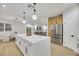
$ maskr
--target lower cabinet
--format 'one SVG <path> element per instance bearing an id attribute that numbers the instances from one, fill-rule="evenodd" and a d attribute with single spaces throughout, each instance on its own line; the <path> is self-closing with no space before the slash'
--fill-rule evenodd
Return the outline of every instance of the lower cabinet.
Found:
<path id="1" fill-rule="evenodd" d="M 32 44 L 29 40 L 28 42 L 28 38 L 27 40 L 19 37 L 15 38 L 17 39 L 16 42 L 17 45 L 19 49 L 20 49 L 24 56 L 50 56 L 51 54 L 51 49 L 50 51 L 51 47 L 50 48 L 51 44 L 50 46 L 50 40 L 47 38 L 44 39 L 44 40 L 33 43 Z M 32 39 L 34 40 L 36 39 Z M 33 42 L 34 42 L 35 41 L 33 41 Z"/>

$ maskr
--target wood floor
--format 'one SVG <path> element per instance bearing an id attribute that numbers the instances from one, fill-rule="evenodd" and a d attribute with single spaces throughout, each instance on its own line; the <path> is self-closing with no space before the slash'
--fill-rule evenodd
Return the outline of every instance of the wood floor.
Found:
<path id="1" fill-rule="evenodd" d="M 20 51 L 17 47 L 15 43 L 15 41 L 11 41 L 13 42 L 8 42 L 0 43 L 0 56 L 22 56 L 22 53 Z"/>
<path id="2" fill-rule="evenodd" d="M 23 56 L 19 49 L 17 47 L 15 43 L 15 41 L 10 42 L 0 43 L 0 56 Z M 76 56 L 77 54 L 73 51 L 69 49 L 62 46 L 63 45 L 52 44 L 51 49 L 51 55 L 54 56 Z"/>
<path id="3" fill-rule="evenodd" d="M 79 55 L 72 50 L 68 48 L 64 47 L 61 45 L 56 44 L 52 43 L 51 49 L 53 57 L 54 56 L 77 56 Z"/>

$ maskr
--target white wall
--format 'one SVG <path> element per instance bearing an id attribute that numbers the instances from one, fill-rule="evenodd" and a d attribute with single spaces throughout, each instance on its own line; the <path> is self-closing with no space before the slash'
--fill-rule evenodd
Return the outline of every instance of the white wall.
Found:
<path id="1" fill-rule="evenodd" d="M 26 28 L 25 24 L 24 24 L 21 22 L 14 22 L 12 24 L 12 28 L 13 30 L 11 31 L 16 32 L 19 34 L 23 34 L 26 33 Z"/>
<path id="2" fill-rule="evenodd" d="M 5 35 L 6 37 L 6 35 L 11 33 L 16 32 L 20 34 L 22 34 L 26 33 L 26 25 L 21 22 L 15 21 L 14 22 L 12 18 L 12 21 L 10 18 L 10 20 L 5 18 L 1 18 L 0 21 L 2 23 L 10 23 L 12 26 L 12 31 L 6 32 L 0 32 L 0 36 L 3 35 Z M 35 20 L 33 26 L 37 24 L 41 26 L 45 25 L 49 26 L 47 25 L 48 23 L 48 18 L 43 18 L 38 21 L 37 19 L 38 22 L 35 22 Z"/>
<path id="3" fill-rule="evenodd" d="M 75 5 L 77 6 L 73 6 L 73 7 L 66 10 L 63 14 L 63 24 L 64 22 L 63 27 L 63 45 L 67 47 L 72 49 L 77 52 L 78 51 L 77 46 L 78 41 L 77 40 L 77 35 L 79 31 L 79 5 Z M 71 37 L 71 35 L 74 35 L 74 37 Z"/>
<path id="4" fill-rule="evenodd" d="M 14 33 L 15 32 L 20 33 L 18 34 L 22 34 L 26 33 L 26 29 L 25 25 L 21 22 L 19 22 L 8 20 L 1 19 L 0 22 L 1 23 L 8 23 L 12 25 L 12 31 L 8 31 L 0 32 L 0 38 L 4 39 L 5 42 L 6 40 L 7 42 L 8 38 L 9 35 Z"/>

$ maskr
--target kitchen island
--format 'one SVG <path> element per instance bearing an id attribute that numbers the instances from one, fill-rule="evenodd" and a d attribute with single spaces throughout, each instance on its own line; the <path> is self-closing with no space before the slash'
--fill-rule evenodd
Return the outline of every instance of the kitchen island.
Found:
<path id="1" fill-rule="evenodd" d="M 50 38 L 46 36 L 33 35 L 31 36 L 26 36 L 26 34 L 17 34 L 16 37 L 16 44 L 20 50 L 22 52 L 24 56 L 50 56 L 51 55 L 50 51 L 51 53 L 51 49 Z"/>

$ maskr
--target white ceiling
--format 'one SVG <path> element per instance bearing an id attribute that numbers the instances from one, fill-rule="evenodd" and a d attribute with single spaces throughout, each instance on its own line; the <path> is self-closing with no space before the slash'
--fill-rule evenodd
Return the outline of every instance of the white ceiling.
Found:
<path id="1" fill-rule="evenodd" d="M 3 18 L 13 20 L 14 20 L 17 16 L 20 20 L 23 16 L 22 12 L 25 11 L 26 11 L 26 21 L 28 22 L 32 22 L 32 17 L 31 17 L 33 13 L 33 8 L 29 8 L 27 7 L 29 3 L 7 3 L 1 4 L 0 2 L 0 18 Z M 51 17 L 58 15 L 62 13 L 67 9 L 73 6 L 74 5 L 76 4 L 70 4 L 66 3 L 68 4 L 64 3 L 40 3 L 38 4 L 37 2 L 36 6 L 38 17 L 38 21 L 37 21 L 38 23 L 41 19 Z M 2 5 L 6 5 L 6 8 L 3 8 Z"/>

